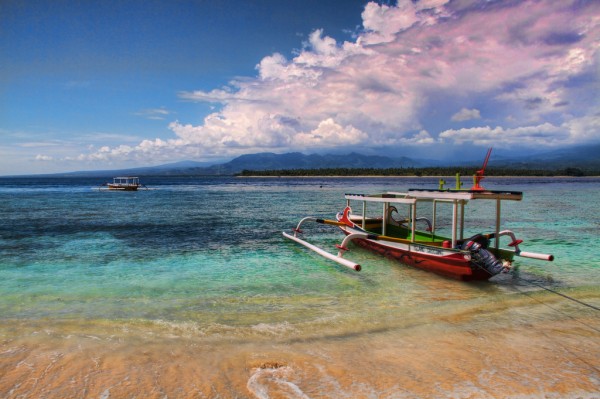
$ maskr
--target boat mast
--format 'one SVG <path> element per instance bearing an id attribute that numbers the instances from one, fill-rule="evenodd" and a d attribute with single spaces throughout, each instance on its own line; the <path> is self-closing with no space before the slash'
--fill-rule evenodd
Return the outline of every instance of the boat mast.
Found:
<path id="1" fill-rule="evenodd" d="M 482 167 L 481 169 L 477 171 L 474 177 L 474 184 L 472 188 L 470 189 L 473 191 L 481 191 L 486 190 L 478 183 L 485 178 L 484 174 L 492 151 L 492 147 L 491 146 L 488 150 L 487 154 Z"/>

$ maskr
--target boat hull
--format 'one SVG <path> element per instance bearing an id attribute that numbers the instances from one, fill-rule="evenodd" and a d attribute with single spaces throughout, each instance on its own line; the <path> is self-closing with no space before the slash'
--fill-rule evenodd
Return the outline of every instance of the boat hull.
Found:
<path id="1" fill-rule="evenodd" d="M 369 239 L 354 239 L 353 242 L 359 246 L 409 266 L 434 273 L 446 277 L 464 281 L 476 281 L 487 280 L 493 276 L 487 271 L 471 263 L 470 256 L 459 252 L 452 252 L 438 247 L 419 244 L 402 244 L 390 243 L 383 241 L 377 241 Z"/>
<path id="2" fill-rule="evenodd" d="M 108 189 L 111 190 L 130 191 L 136 191 L 138 190 L 138 186 L 136 185 L 122 185 L 108 184 Z"/>

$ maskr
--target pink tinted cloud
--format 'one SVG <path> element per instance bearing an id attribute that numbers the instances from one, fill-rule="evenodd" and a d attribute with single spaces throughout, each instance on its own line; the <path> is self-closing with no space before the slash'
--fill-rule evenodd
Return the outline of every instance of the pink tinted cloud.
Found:
<path id="1" fill-rule="evenodd" d="M 503 144 L 532 143 L 541 137 L 550 145 L 569 144 L 591 139 L 580 133 L 587 126 L 596 127 L 600 102 L 575 109 L 569 106 L 576 96 L 568 84 L 570 80 L 583 75 L 598 87 L 600 58 L 600 2 L 592 2 L 579 6 L 577 1 L 536 1 L 504 2 L 431 0 L 414 3 L 409 0 L 400 0 L 396 7 L 368 3 L 362 15 L 364 28 L 355 41 L 339 43 L 318 29 L 311 33 L 307 47 L 291 60 L 280 54 L 268 55 L 257 65 L 257 77 L 233 82 L 229 87 L 212 90 L 179 93 L 186 100 L 222 103 L 220 110 L 206 117 L 203 124 L 197 126 L 173 121 L 169 126 L 176 138 L 164 140 L 146 141 L 136 147 L 112 149 L 115 156 L 136 151 L 161 153 L 220 154 L 235 155 L 256 150 L 300 150 L 350 145 L 399 145 L 408 143 L 426 145 L 444 142 L 470 142 L 482 144 L 501 136 Z M 477 101 L 510 110 L 511 127 L 499 125 L 508 116 L 488 115 L 498 125 L 476 128 L 459 128 L 456 122 L 473 121 L 475 117 L 451 117 L 465 110 L 481 109 Z M 452 110 L 438 124 L 448 123 L 448 128 L 430 132 L 422 129 L 428 118 L 440 118 L 429 108 L 433 100 L 441 98 Z M 110 158 L 111 152 L 104 151 L 101 156 Z"/>

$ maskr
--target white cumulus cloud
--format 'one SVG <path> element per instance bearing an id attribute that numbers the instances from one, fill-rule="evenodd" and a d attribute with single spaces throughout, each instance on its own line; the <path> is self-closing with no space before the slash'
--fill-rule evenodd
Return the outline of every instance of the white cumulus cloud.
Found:
<path id="1" fill-rule="evenodd" d="M 162 159 L 195 156 L 236 155 L 253 151 L 323 149 L 340 146 L 429 145 L 452 142 L 482 145 L 537 145 L 541 142 L 553 145 L 574 144 L 598 139 L 598 114 L 592 102 L 580 99 L 598 98 L 594 93 L 600 83 L 600 2 L 540 2 L 536 1 L 506 2 L 426 0 L 422 1 L 400 0 L 396 5 L 366 4 L 362 16 L 364 29 L 352 41 L 338 42 L 320 29 L 312 31 L 303 49 L 292 58 L 276 53 L 265 56 L 256 67 L 257 76 L 232 81 L 228 86 L 206 91 L 193 89 L 178 94 L 181 99 L 221 104 L 219 110 L 207 115 L 199 126 L 174 120 L 167 125 L 174 136 L 166 139 L 145 140 L 136 145 L 109 147 L 82 156 L 89 158 L 108 159 L 121 157 Z M 481 119 L 480 108 L 485 110 L 486 126 L 461 128 L 456 123 Z M 157 108 L 154 116 L 163 118 L 169 115 Z M 472 104 L 457 112 L 456 104 Z M 436 109 L 435 104 L 445 104 L 448 109 Z"/>
<path id="2" fill-rule="evenodd" d="M 475 119 L 479 119 L 481 118 L 480 111 L 477 109 L 472 109 L 462 108 L 461 110 L 452 116 L 451 120 L 460 122 L 461 121 L 465 121 Z"/>

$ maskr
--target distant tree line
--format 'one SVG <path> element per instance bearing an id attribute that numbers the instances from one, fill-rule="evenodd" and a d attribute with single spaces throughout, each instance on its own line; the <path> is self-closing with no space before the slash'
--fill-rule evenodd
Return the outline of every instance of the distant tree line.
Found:
<path id="1" fill-rule="evenodd" d="M 425 176 L 454 176 L 457 172 L 462 176 L 472 176 L 476 169 L 472 167 L 428 167 L 420 168 L 409 167 L 405 168 L 332 168 L 310 169 L 266 170 L 244 170 L 235 176 L 248 177 L 252 176 L 265 177 L 292 177 L 315 176 L 414 176 L 418 177 Z M 569 167 L 570 168 L 552 170 L 534 169 L 498 168 L 490 168 L 485 171 L 485 176 L 529 176 L 536 177 L 571 176 L 596 176 L 600 175 L 600 171 L 594 170 L 585 170 Z"/>

